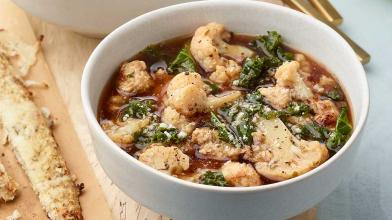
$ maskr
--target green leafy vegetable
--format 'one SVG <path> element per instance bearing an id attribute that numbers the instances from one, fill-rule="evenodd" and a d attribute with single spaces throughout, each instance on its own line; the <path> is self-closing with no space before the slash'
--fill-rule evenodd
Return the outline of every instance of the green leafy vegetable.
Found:
<path id="1" fill-rule="evenodd" d="M 172 73 L 177 74 L 183 72 L 195 72 L 196 70 L 196 64 L 192 56 L 188 45 L 185 45 L 180 51 L 174 60 L 169 64 L 168 69 L 169 73 Z"/>
<path id="2" fill-rule="evenodd" d="M 253 88 L 257 86 L 259 82 L 259 80 L 264 74 L 265 76 L 265 71 L 269 69 L 270 68 L 276 67 L 280 65 L 280 60 L 274 57 L 259 57 L 257 56 L 253 58 L 247 58 L 244 63 L 239 79 L 235 80 L 233 83 L 233 85 L 245 88 L 249 88 L 249 89 Z"/>
<path id="3" fill-rule="evenodd" d="M 275 118 L 279 117 L 298 116 L 302 116 L 306 115 L 310 112 L 310 108 L 307 104 L 294 102 L 289 104 L 289 105 L 286 109 L 280 110 L 275 110 L 271 108 L 268 106 L 262 106 L 264 107 L 260 109 L 259 115 L 269 120 Z"/>
<path id="4" fill-rule="evenodd" d="M 342 96 L 339 90 L 338 89 L 334 89 L 330 91 L 327 94 L 328 97 L 335 101 L 340 101 L 342 98 Z"/>
<path id="5" fill-rule="evenodd" d="M 241 147 L 242 145 L 233 132 L 229 129 L 227 125 L 220 120 L 217 115 L 212 112 L 211 113 L 211 122 L 214 127 L 218 130 L 220 139 L 228 143 L 232 143 L 233 145 L 237 147 Z"/>
<path id="6" fill-rule="evenodd" d="M 163 58 L 163 54 L 162 53 L 159 45 L 150 45 L 143 49 L 141 53 L 146 56 L 148 57 L 148 59 L 155 61 L 161 60 Z"/>
<path id="7" fill-rule="evenodd" d="M 219 109 L 219 114 L 223 116 L 230 125 L 232 129 L 241 142 L 248 145 L 252 144 L 253 141 L 252 132 L 254 132 L 256 126 L 252 120 L 254 115 L 259 112 L 262 107 L 262 97 L 258 90 L 247 94 L 245 98 L 237 101 L 230 106 L 225 106 L 227 107 Z"/>
<path id="8" fill-rule="evenodd" d="M 204 80 L 204 83 L 208 85 L 211 89 L 211 93 L 214 94 L 215 94 L 221 91 L 221 88 L 216 84 L 208 80 Z"/>
<path id="9" fill-rule="evenodd" d="M 282 116 L 284 112 L 282 111 L 278 111 L 273 109 L 268 106 L 265 105 L 260 109 L 259 114 L 260 116 L 268 120 L 280 117 Z"/>
<path id="10" fill-rule="evenodd" d="M 129 101 L 128 105 L 122 110 L 121 120 L 124 121 L 128 119 L 129 118 L 134 118 L 141 119 L 145 117 L 150 114 L 154 109 L 155 111 L 154 101 L 150 99 L 142 100 L 136 99 L 132 99 L 134 100 Z"/>
<path id="11" fill-rule="evenodd" d="M 200 176 L 200 183 L 207 185 L 220 186 L 225 187 L 229 186 L 222 173 L 218 172 L 206 171 L 208 172 L 206 172 Z"/>
<path id="12" fill-rule="evenodd" d="M 163 123 L 153 123 L 147 127 L 142 130 L 141 132 L 137 132 L 134 136 L 135 142 L 135 146 L 141 149 L 151 143 L 173 144 L 177 144 L 185 140 L 186 136 L 187 136 L 185 132 L 180 131 L 174 127 L 170 125 Z"/>
<path id="13" fill-rule="evenodd" d="M 263 35 L 259 36 L 256 40 L 251 43 L 251 46 L 256 49 L 256 50 L 265 54 L 269 57 L 275 57 L 279 59 L 281 61 L 293 60 L 294 57 L 292 53 L 283 50 L 282 45 L 282 38 L 280 34 L 279 34 L 275 31 L 269 31 L 268 30 L 267 35 Z"/>
<path id="14" fill-rule="evenodd" d="M 345 107 L 343 107 L 338 117 L 335 129 L 330 135 L 327 141 L 327 147 L 331 150 L 338 151 L 346 142 L 352 130 L 352 127 L 349 121 L 348 116 L 348 109 Z"/>
<path id="15" fill-rule="evenodd" d="M 292 102 L 294 103 L 290 103 L 288 107 L 284 110 L 287 115 L 292 116 L 303 116 L 309 113 L 310 111 L 310 107 L 307 105 L 303 103 Z"/>
<path id="16" fill-rule="evenodd" d="M 323 141 L 327 140 L 330 134 L 330 132 L 327 128 L 323 127 L 318 124 L 314 122 L 312 122 L 302 126 L 300 134 L 301 138 L 315 140 L 325 142 Z"/>

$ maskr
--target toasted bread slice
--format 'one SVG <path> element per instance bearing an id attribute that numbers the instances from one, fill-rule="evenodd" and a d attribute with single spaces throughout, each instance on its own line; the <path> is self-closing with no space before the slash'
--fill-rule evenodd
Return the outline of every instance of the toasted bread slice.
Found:
<path id="1" fill-rule="evenodd" d="M 6 202 L 8 201 L 12 201 L 15 197 L 17 192 L 18 185 L 16 181 L 10 176 L 7 173 L 2 163 L 0 161 L 0 200 L 2 200 Z"/>

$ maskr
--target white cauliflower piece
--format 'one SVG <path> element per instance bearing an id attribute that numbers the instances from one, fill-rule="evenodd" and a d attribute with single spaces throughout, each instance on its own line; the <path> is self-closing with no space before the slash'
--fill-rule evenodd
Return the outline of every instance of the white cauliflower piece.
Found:
<path id="1" fill-rule="evenodd" d="M 136 61 L 129 62 L 122 65 L 121 67 L 119 76 L 117 80 L 117 89 L 121 92 L 128 95 L 134 95 L 142 93 L 147 91 L 153 84 L 152 78 L 149 74 L 146 69 L 146 65 L 144 61 L 134 60 Z"/>
<path id="2" fill-rule="evenodd" d="M 216 70 L 216 66 L 220 65 L 224 67 L 225 59 L 219 55 L 221 54 L 224 56 L 230 57 L 238 62 L 242 62 L 245 58 L 253 56 L 254 52 L 247 48 L 237 45 L 231 45 L 227 44 L 224 40 L 229 40 L 231 36 L 229 32 L 225 30 L 224 26 L 222 24 L 214 23 L 210 23 L 200 27 L 196 30 L 191 42 L 190 49 L 193 56 L 197 62 L 201 65 L 204 70 L 208 72 L 212 72 Z"/>
<path id="3" fill-rule="evenodd" d="M 101 125 L 106 134 L 115 142 L 119 144 L 130 144 L 133 142 L 134 138 L 134 134 L 142 129 L 147 126 L 150 122 L 150 117 L 147 117 L 143 119 L 136 119 L 130 118 L 125 121 L 126 122 L 121 122 L 113 123 L 112 121 L 108 120 L 101 122 Z"/>
<path id="4" fill-rule="evenodd" d="M 199 153 L 211 159 L 220 160 L 225 160 L 229 159 L 236 160 L 240 155 L 245 153 L 249 149 L 245 147 L 243 148 L 239 148 L 234 146 L 219 139 L 218 131 L 207 128 L 196 128 L 192 134 L 192 142 L 199 145 Z"/>
<path id="5" fill-rule="evenodd" d="M 322 125 L 331 127 L 335 126 L 336 121 L 339 115 L 339 111 L 335 104 L 330 100 L 317 100 L 319 101 L 315 101 L 311 104 L 312 108 L 316 114 L 314 118 L 315 121 Z"/>
<path id="6" fill-rule="evenodd" d="M 241 70 L 241 67 L 236 62 L 240 62 L 242 62 L 245 58 L 253 56 L 254 52 L 251 50 L 245 47 L 237 45 L 231 45 L 225 42 L 230 39 L 231 36 L 229 32 L 225 30 L 224 26 L 222 24 L 214 23 L 210 23 L 200 27 L 196 30 L 191 42 L 190 51 L 195 59 L 206 72 L 213 72 L 210 77 L 211 80 L 217 83 L 223 84 L 227 84 L 234 79 L 238 77 Z M 230 57 L 236 61 L 226 59 L 225 57 Z"/>
<path id="7" fill-rule="evenodd" d="M 172 174 L 179 173 L 189 168 L 189 157 L 185 154 L 178 148 L 174 146 L 168 147 L 158 144 L 152 144 L 144 150 L 139 156 L 139 161 L 140 161 L 160 171 L 166 172 Z"/>
<path id="8" fill-rule="evenodd" d="M 292 100 L 291 96 L 290 89 L 283 87 L 278 86 L 274 86 L 274 87 L 261 88 L 258 90 L 260 94 L 264 96 L 271 106 L 275 108 L 276 109 L 282 109 L 288 106 L 288 105 Z"/>
<path id="9" fill-rule="evenodd" d="M 228 84 L 239 77 L 241 70 L 241 66 L 236 63 L 235 61 L 230 60 L 226 61 L 225 61 L 223 65 L 218 65 L 217 64 L 216 69 L 209 77 L 209 79 L 214 82 L 219 84 L 226 85 Z"/>
<path id="10" fill-rule="evenodd" d="M 262 184 L 260 177 L 251 164 L 250 164 L 228 161 L 222 167 L 222 173 L 225 179 L 231 186 L 242 187 L 257 186 Z"/>
<path id="11" fill-rule="evenodd" d="M 333 79 L 330 77 L 324 75 L 323 74 L 320 78 L 318 85 L 325 89 L 330 90 L 336 87 L 337 85 L 337 84 L 334 79 Z"/>
<path id="12" fill-rule="evenodd" d="M 242 97 L 242 93 L 239 91 L 229 91 L 220 94 L 214 95 L 209 95 L 207 98 L 207 106 L 212 109 L 217 109 L 229 103 L 231 103 L 237 100 Z"/>
<path id="13" fill-rule="evenodd" d="M 280 119 L 267 120 L 260 117 L 258 124 L 258 130 L 264 133 L 265 139 L 264 143 L 261 145 L 252 147 L 253 155 L 251 161 L 255 162 L 256 171 L 261 175 L 275 181 L 281 181 L 292 178 L 307 172 L 316 167 L 328 159 L 328 151 L 324 144 L 314 141 L 299 140 L 294 137 Z"/>
<path id="14" fill-rule="evenodd" d="M 205 90 L 205 86 L 203 81 L 198 73 L 190 72 L 185 72 L 177 75 L 171 80 L 167 88 L 167 94 L 168 98 L 167 103 L 174 108 L 179 112 L 186 116 L 191 116 L 199 112 L 205 112 L 207 109 L 207 94 Z"/>
<path id="15" fill-rule="evenodd" d="M 192 132 L 195 128 L 196 124 L 195 122 L 189 122 L 187 118 L 179 113 L 173 108 L 169 106 L 164 109 L 164 110 L 161 117 L 162 122 L 173 125 L 173 126 L 182 131 L 186 132 L 188 135 L 192 133 Z"/>
<path id="16" fill-rule="evenodd" d="M 306 85 L 304 81 L 298 72 L 299 70 L 300 64 L 296 61 L 289 61 L 291 62 L 286 62 L 281 65 L 277 70 L 275 74 L 275 77 L 277 81 L 277 86 L 289 88 L 291 89 L 291 94 L 293 98 L 300 100 L 305 100 L 309 99 L 313 97 L 313 94 L 310 88 Z"/>

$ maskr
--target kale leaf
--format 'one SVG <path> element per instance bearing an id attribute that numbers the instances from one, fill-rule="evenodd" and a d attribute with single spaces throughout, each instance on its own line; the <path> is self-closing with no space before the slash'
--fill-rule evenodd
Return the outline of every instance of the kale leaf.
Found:
<path id="1" fill-rule="evenodd" d="M 330 150 L 337 151 L 345 144 L 352 130 L 352 127 L 349 121 L 348 116 L 348 111 L 347 107 L 343 107 L 340 113 L 336 124 L 335 129 L 330 135 L 327 141 L 327 146 Z"/>
<path id="2" fill-rule="evenodd" d="M 200 176 L 200 183 L 204 184 L 205 185 L 209 185 L 226 187 L 229 186 L 222 173 L 218 172 L 207 171 Z"/>
<path id="3" fill-rule="evenodd" d="M 284 110 L 286 115 L 293 116 L 302 116 L 307 115 L 310 111 L 310 107 L 307 105 L 303 103 L 292 102 L 294 103 L 290 103 L 288 107 Z"/>
<path id="4" fill-rule="evenodd" d="M 154 62 L 164 59 L 164 56 L 162 52 L 159 44 L 153 44 L 148 46 L 141 51 L 142 54 L 147 57 L 148 60 L 152 60 Z"/>
<path id="5" fill-rule="evenodd" d="M 214 127 L 218 130 L 219 136 L 220 139 L 228 143 L 230 143 L 237 147 L 241 147 L 242 145 L 242 144 L 235 135 L 235 133 L 231 131 L 229 127 L 223 122 L 219 119 L 217 115 L 212 112 L 211 113 L 211 122 Z"/>
<path id="6" fill-rule="evenodd" d="M 134 138 L 135 142 L 135 146 L 140 149 L 141 149 L 152 143 L 160 143 L 169 145 L 172 144 L 177 144 L 182 142 L 186 137 L 187 136 L 185 132 L 181 131 L 170 125 L 163 123 L 153 123 L 145 128 L 140 132 L 135 133 Z"/>
<path id="7" fill-rule="evenodd" d="M 261 52 L 269 57 L 275 57 L 279 59 L 281 61 L 293 60 L 294 57 L 292 53 L 283 50 L 282 45 L 282 38 L 280 34 L 275 31 L 267 31 L 267 35 L 262 35 L 260 36 L 250 44 L 254 49 L 260 53 Z"/>
<path id="8" fill-rule="evenodd" d="M 269 120 L 275 118 L 281 117 L 298 116 L 304 116 L 310 113 L 310 108 L 307 104 L 294 102 L 289 104 L 289 105 L 286 109 L 280 110 L 275 110 L 266 105 L 261 108 L 259 112 L 260 116 L 261 116 Z"/>
<path id="9" fill-rule="evenodd" d="M 221 88 L 216 84 L 208 80 L 204 80 L 203 82 L 208 85 L 211 89 L 211 93 L 214 94 L 215 94 L 221 91 Z"/>
<path id="10" fill-rule="evenodd" d="M 340 101 L 342 98 L 342 96 L 339 90 L 338 89 L 334 89 L 330 91 L 327 94 L 327 96 L 331 99 L 335 101 Z"/>
<path id="11" fill-rule="evenodd" d="M 188 45 L 185 45 L 180 51 L 177 55 L 175 59 L 169 64 L 168 68 L 168 72 L 173 74 L 177 74 L 183 72 L 195 72 L 196 70 L 196 64 L 192 56 Z"/>
<path id="12" fill-rule="evenodd" d="M 121 121 L 125 121 L 129 118 L 134 118 L 141 119 L 147 116 L 153 112 L 156 108 L 154 100 L 148 99 L 143 100 L 137 99 L 131 99 L 128 104 L 121 112 Z"/>
<path id="13" fill-rule="evenodd" d="M 237 101 L 233 105 L 222 108 L 218 111 L 220 115 L 222 115 L 230 125 L 235 134 L 239 139 L 243 143 L 249 145 L 253 142 L 252 132 L 254 132 L 256 126 L 252 120 L 253 116 L 258 112 L 259 112 L 262 107 L 262 97 L 258 90 L 254 91 L 256 92 L 248 93 L 245 98 Z"/>
<path id="14" fill-rule="evenodd" d="M 305 139 L 309 139 L 314 140 L 321 141 L 323 142 L 327 140 L 330 135 L 330 131 L 326 128 L 321 126 L 318 124 L 314 122 L 313 122 L 305 124 L 301 127 L 301 131 L 300 134 L 301 138 Z"/>
<path id="15" fill-rule="evenodd" d="M 233 81 L 233 85 L 245 88 L 251 89 L 257 86 L 260 78 L 264 75 L 265 75 L 265 71 L 271 68 L 279 66 L 281 64 L 280 60 L 274 57 L 261 57 L 257 56 L 253 58 L 247 58 L 244 63 L 239 79 Z"/>

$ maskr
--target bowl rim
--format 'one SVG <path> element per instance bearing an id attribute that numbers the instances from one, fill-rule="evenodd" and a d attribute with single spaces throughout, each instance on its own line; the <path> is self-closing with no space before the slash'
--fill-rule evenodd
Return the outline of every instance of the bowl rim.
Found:
<path id="1" fill-rule="evenodd" d="M 369 107 L 369 87 L 364 69 L 353 50 L 345 40 L 329 26 L 316 19 L 286 7 L 265 2 L 255 1 L 240 1 L 221 0 L 217 1 L 200 1 L 190 2 L 169 6 L 152 11 L 137 17 L 125 23 L 117 28 L 99 43 L 90 56 L 84 68 L 81 83 L 81 94 L 83 109 L 89 125 L 91 132 L 95 132 L 97 137 L 101 139 L 112 151 L 128 163 L 133 163 L 140 168 L 152 175 L 157 175 L 163 178 L 167 181 L 187 187 L 208 191 L 234 193 L 261 191 L 267 191 L 297 183 L 309 178 L 324 169 L 337 160 L 350 148 L 362 130 L 367 118 Z M 91 105 L 89 88 L 89 84 L 92 83 L 92 69 L 101 51 L 110 46 L 113 39 L 125 32 L 135 23 L 142 23 L 148 21 L 150 17 L 159 16 L 162 14 L 171 13 L 174 11 L 187 9 L 194 10 L 206 5 L 213 5 L 217 6 L 222 5 L 233 7 L 261 7 L 267 8 L 267 10 L 276 10 L 281 11 L 290 15 L 296 19 L 303 19 L 315 26 L 318 26 L 331 34 L 334 38 L 342 44 L 340 46 L 349 51 L 350 56 L 356 66 L 357 72 L 356 76 L 363 87 L 364 93 L 362 98 L 364 103 L 362 108 L 358 111 L 358 122 L 355 126 L 351 136 L 342 148 L 334 155 L 326 161 L 317 167 L 299 176 L 283 181 L 265 185 L 246 187 L 224 187 L 205 185 L 191 182 L 183 180 L 161 172 L 141 162 L 124 151 L 108 137 L 99 124 Z"/>

